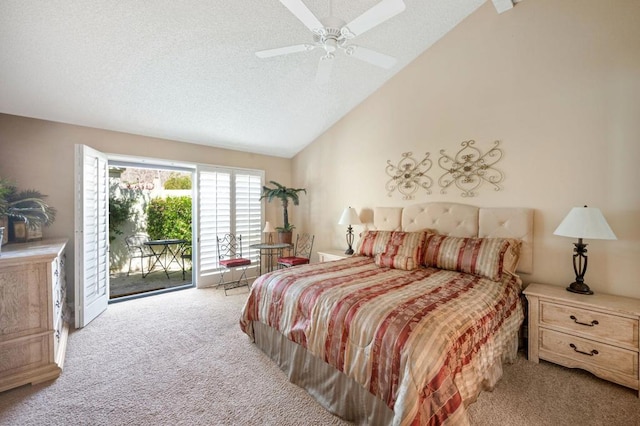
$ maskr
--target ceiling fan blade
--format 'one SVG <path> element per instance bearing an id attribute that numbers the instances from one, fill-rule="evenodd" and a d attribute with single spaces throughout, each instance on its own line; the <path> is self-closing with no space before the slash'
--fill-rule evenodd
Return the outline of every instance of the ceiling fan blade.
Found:
<path id="1" fill-rule="evenodd" d="M 300 45 L 295 45 L 277 48 L 259 51 L 255 52 L 256 56 L 260 58 L 266 58 L 300 52 L 312 50 L 314 46 L 306 44 L 298 44 Z"/>
<path id="2" fill-rule="evenodd" d="M 334 61 L 334 55 L 326 55 L 321 57 L 319 61 L 318 68 L 316 76 L 316 83 L 319 85 L 324 85 L 328 83 L 331 73 Z"/>
<path id="3" fill-rule="evenodd" d="M 382 1 L 359 16 L 345 26 L 354 37 L 367 31 L 389 19 L 405 10 L 406 7 L 403 0 L 382 0 Z"/>
<path id="4" fill-rule="evenodd" d="M 280 0 L 281 3 L 290 10 L 292 14 L 298 18 L 304 25 L 312 31 L 325 27 L 318 19 L 301 0 Z"/>
<path id="5" fill-rule="evenodd" d="M 370 49 L 364 48 L 359 46 L 351 45 L 349 50 L 347 54 L 351 56 L 369 63 L 386 69 L 389 69 L 394 66 L 396 62 L 396 58 L 378 52 Z"/>

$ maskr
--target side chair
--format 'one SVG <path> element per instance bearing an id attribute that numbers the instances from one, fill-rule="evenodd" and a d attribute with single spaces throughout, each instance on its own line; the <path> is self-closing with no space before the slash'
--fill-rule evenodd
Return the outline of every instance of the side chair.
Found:
<path id="1" fill-rule="evenodd" d="M 143 279 L 146 276 L 144 270 L 144 262 L 146 258 L 148 267 L 147 276 L 150 272 L 149 259 L 156 256 L 153 252 L 144 242 L 149 240 L 149 235 L 142 233 L 135 234 L 125 237 L 125 242 L 128 250 L 129 258 L 129 266 L 127 276 L 129 276 L 131 269 L 131 263 L 134 258 L 139 258 L 142 275 Z"/>
<path id="2" fill-rule="evenodd" d="M 242 258 L 242 236 L 240 235 L 236 238 L 235 234 L 225 234 L 225 236 L 216 236 L 219 263 L 222 268 L 218 287 L 223 286 L 226 297 L 228 290 L 246 285 L 249 289 L 250 288 L 246 273 L 248 267 L 252 263 L 250 259 Z M 235 270 L 240 270 L 240 277 L 236 280 L 225 282 L 224 278 L 226 272 L 232 272 Z"/>
<path id="3" fill-rule="evenodd" d="M 308 264 L 310 261 L 314 239 L 315 236 L 306 233 L 296 235 L 296 241 L 293 256 L 280 257 L 276 260 L 279 268 L 284 267 L 286 268 L 299 265 Z"/>

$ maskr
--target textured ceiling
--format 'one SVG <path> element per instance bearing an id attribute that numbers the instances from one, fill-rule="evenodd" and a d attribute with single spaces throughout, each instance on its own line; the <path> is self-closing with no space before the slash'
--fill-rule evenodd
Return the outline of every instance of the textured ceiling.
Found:
<path id="1" fill-rule="evenodd" d="M 255 56 L 256 51 L 313 41 L 311 33 L 279 0 L 1 0 L 0 5 L 0 112 L 92 127 L 291 158 L 482 4 L 486 0 L 405 0 L 405 11 L 354 39 L 354 43 L 397 58 L 395 66 L 388 70 L 337 53 L 329 83 L 321 86 L 314 81 L 321 50 L 262 59 Z M 377 4 L 380 0 L 303 0 L 318 18 L 326 17 L 331 7 L 332 15 L 348 22 Z"/>

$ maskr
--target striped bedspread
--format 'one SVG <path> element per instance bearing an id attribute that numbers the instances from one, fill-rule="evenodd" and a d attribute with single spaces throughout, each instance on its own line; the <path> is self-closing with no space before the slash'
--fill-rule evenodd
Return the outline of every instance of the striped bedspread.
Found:
<path id="1" fill-rule="evenodd" d="M 500 283 L 468 274 L 429 268 L 406 271 L 377 267 L 370 257 L 354 257 L 345 260 L 314 264 L 276 271 L 259 277 L 254 284 L 241 316 L 240 325 L 243 331 L 253 338 L 252 321 L 259 321 L 273 328 L 356 381 L 387 404 L 394 412 L 394 425 L 463 424 L 468 422 L 465 405 L 474 401 L 483 386 L 492 385 L 497 380 L 495 366 L 500 364 L 503 352 L 511 345 L 523 319 L 520 297 L 521 283 L 518 277 L 504 273 Z"/>

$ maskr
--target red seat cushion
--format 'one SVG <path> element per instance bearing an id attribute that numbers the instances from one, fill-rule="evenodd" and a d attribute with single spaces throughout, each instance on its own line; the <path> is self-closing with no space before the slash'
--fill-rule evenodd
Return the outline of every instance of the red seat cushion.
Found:
<path id="1" fill-rule="evenodd" d="M 228 268 L 242 266 L 249 265 L 251 264 L 251 260 L 243 258 L 234 258 L 236 259 L 231 259 L 221 260 L 219 263 L 223 266 L 227 267 Z"/>
<path id="2" fill-rule="evenodd" d="M 309 263 L 309 258 L 297 257 L 290 256 L 292 257 L 284 257 L 278 258 L 278 263 L 284 264 L 286 265 L 293 266 L 305 264 Z"/>

